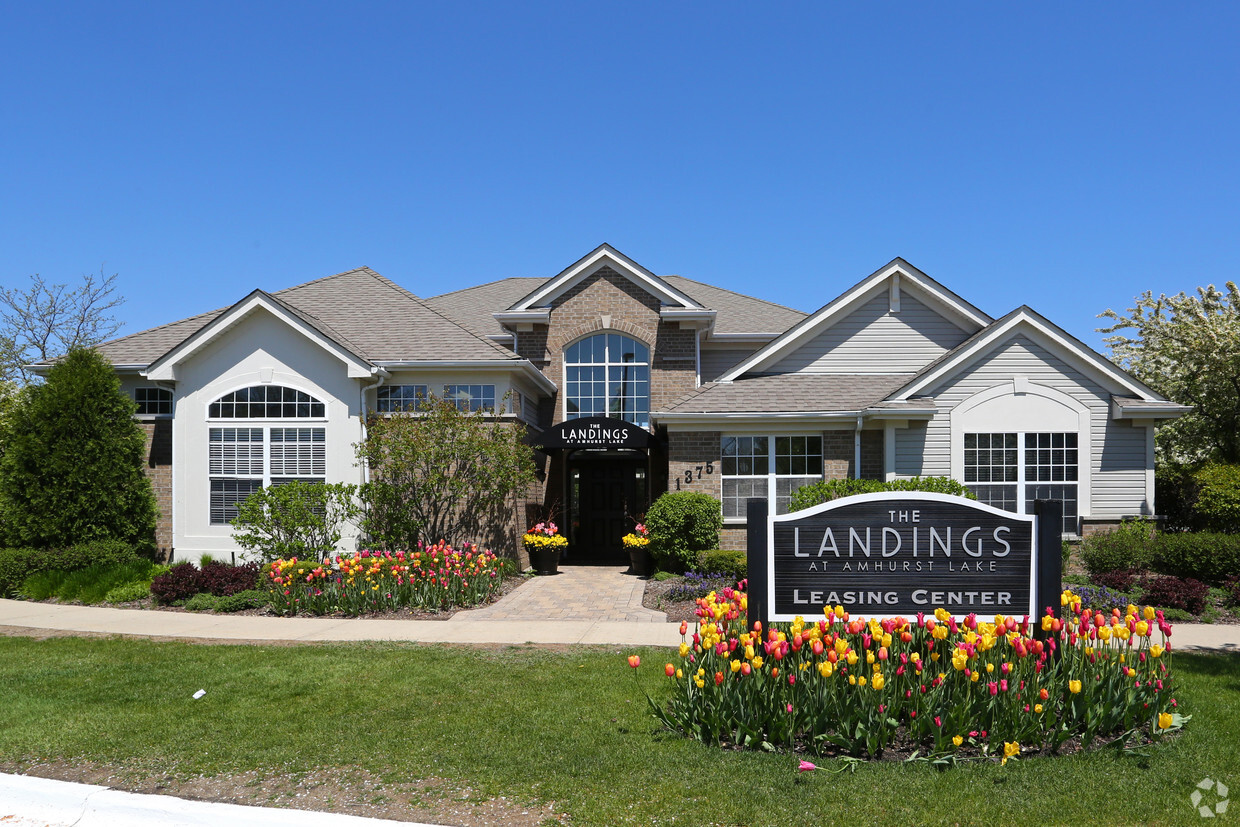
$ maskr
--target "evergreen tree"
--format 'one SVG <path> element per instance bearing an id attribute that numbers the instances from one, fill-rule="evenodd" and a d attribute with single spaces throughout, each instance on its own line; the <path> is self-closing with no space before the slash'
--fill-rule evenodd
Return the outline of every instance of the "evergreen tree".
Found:
<path id="1" fill-rule="evenodd" d="M 0 440 L 0 532 L 6 545 L 49 548 L 102 539 L 126 541 L 145 553 L 153 551 L 157 507 L 149 479 L 142 473 L 146 439 L 134 419 L 135 403 L 124 394 L 108 360 L 92 350 L 76 348 L 49 370 L 45 384 L 24 387 L 4 419 Z"/>

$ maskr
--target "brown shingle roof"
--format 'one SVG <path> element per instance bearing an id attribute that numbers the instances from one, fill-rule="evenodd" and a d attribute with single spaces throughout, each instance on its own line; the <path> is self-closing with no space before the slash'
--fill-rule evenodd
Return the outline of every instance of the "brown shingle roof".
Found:
<path id="1" fill-rule="evenodd" d="M 466 328 L 481 336 L 494 335 L 504 333 L 492 314 L 508 308 L 547 280 L 537 277 L 511 277 L 425 299 L 426 304 Z"/>
<path id="2" fill-rule="evenodd" d="M 719 334 L 760 333 L 778 334 L 805 318 L 807 314 L 795 309 L 680 276 L 663 276 L 666 282 L 717 313 L 714 332 Z"/>
<path id="3" fill-rule="evenodd" d="M 672 287 L 717 313 L 714 332 L 724 334 L 747 333 L 762 333 L 777 334 L 805 318 L 805 313 L 773 303 L 679 276 L 663 276 L 663 280 Z M 513 277 L 429 298 L 426 303 L 462 326 L 484 336 L 504 332 L 491 314 L 510 307 L 544 283 L 546 279 L 535 277 Z"/>
<path id="4" fill-rule="evenodd" d="M 708 383 L 670 406 L 665 413 L 770 413 L 851 412 L 860 411 L 880 403 L 893 391 L 909 381 L 913 374 L 891 375 L 820 375 L 787 374 L 750 377 L 727 383 Z"/>
<path id="5" fill-rule="evenodd" d="M 466 330 L 399 286 L 370 269 L 363 267 L 302 284 L 271 294 L 299 317 L 363 358 L 373 362 L 395 361 L 517 359 L 511 352 Z M 225 311 L 215 311 L 129 335 L 98 346 L 98 350 L 115 364 L 151 364 Z"/>

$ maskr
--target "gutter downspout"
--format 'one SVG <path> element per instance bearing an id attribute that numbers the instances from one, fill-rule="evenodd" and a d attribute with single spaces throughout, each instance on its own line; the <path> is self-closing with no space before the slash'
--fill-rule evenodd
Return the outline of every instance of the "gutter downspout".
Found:
<path id="1" fill-rule="evenodd" d="M 864 418 L 860 413 L 857 417 L 854 435 L 854 470 L 853 479 L 861 479 L 861 459 L 862 455 L 861 436 Z"/>
<path id="2" fill-rule="evenodd" d="M 367 439 L 366 420 L 366 398 L 368 392 L 381 386 L 392 375 L 385 369 L 377 366 L 372 368 L 372 374 L 378 378 L 371 384 L 362 386 L 360 390 L 359 405 L 362 443 Z M 363 484 L 369 482 L 369 465 L 362 463 Z"/>

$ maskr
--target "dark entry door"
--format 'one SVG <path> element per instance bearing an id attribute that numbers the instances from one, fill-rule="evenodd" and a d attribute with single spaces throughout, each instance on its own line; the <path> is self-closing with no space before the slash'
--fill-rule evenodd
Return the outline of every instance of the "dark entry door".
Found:
<path id="1" fill-rule="evenodd" d="M 605 459 L 577 461 L 574 476 L 578 487 L 574 519 L 573 558 L 580 562 L 627 562 L 628 556 L 621 541 L 622 536 L 632 530 L 634 519 L 645 510 L 644 459 L 609 457 Z"/>

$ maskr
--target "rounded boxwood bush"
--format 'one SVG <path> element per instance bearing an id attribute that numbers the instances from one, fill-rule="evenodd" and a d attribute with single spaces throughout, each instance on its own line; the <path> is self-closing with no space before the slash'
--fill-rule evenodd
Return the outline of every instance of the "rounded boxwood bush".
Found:
<path id="1" fill-rule="evenodd" d="M 650 537 L 650 551 L 658 568 L 682 573 L 695 565 L 699 552 L 717 548 L 722 527 L 722 514 L 720 501 L 702 492 L 664 492 L 647 511 L 645 523 Z"/>
<path id="2" fill-rule="evenodd" d="M 1109 572 L 1148 569 L 1154 553 L 1154 523 L 1143 520 L 1134 520 L 1122 524 L 1113 530 L 1091 535 L 1083 540 L 1079 549 L 1079 560 L 1092 577 Z"/>
<path id="3" fill-rule="evenodd" d="M 698 573 L 717 573 L 727 576 L 734 585 L 748 576 L 748 561 L 747 552 L 740 550 L 731 550 L 713 549 L 699 553 L 695 569 Z"/>

